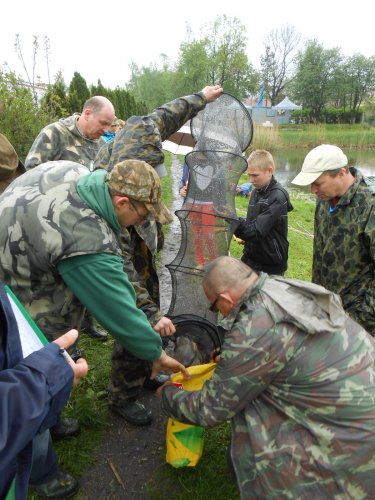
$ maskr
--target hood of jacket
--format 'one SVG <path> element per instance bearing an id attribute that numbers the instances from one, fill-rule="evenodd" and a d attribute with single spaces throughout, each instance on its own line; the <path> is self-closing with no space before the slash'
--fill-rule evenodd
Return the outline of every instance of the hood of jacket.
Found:
<path id="1" fill-rule="evenodd" d="M 260 273 L 258 281 L 246 291 L 230 315 L 220 323 L 228 331 L 234 322 L 240 308 L 244 302 L 259 302 L 268 312 L 276 324 L 284 322 L 293 324 L 307 334 L 332 333 L 344 330 L 347 316 L 344 310 L 339 296 L 321 286 L 300 280 L 274 276 L 270 277 L 265 273 Z"/>

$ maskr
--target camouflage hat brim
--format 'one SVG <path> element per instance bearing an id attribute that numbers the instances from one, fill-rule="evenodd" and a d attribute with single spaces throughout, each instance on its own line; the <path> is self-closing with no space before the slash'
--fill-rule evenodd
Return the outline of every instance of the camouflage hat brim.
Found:
<path id="1" fill-rule="evenodd" d="M 0 180 L 3 181 L 10 179 L 14 176 L 15 172 L 19 167 L 20 162 L 19 161 L 18 156 L 15 150 L 12 145 L 6 137 L 2 134 L 0 134 Z"/>
<path id="2" fill-rule="evenodd" d="M 172 214 L 170 212 L 166 206 L 161 202 L 157 203 L 153 203 L 155 204 L 148 203 L 144 203 L 145 206 L 149 212 L 155 219 L 158 222 L 162 224 L 167 224 L 172 222 L 173 218 Z"/>

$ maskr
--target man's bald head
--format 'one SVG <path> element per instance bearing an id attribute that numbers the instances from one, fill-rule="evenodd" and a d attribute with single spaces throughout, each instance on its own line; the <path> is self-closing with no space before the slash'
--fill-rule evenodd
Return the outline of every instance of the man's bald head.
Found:
<path id="1" fill-rule="evenodd" d="M 79 129 L 84 136 L 90 139 L 98 139 L 108 130 L 115 118 L 115 111 L 113 105 L 110 100 L 103 96 L 94 96 L 87 100 L 84 104 L 81 116 L 79 118 L 77 123 Z"/>
<path id="2" fill-rule="evenodd" d="M 213 292 L 217 292 L 221 290 L 232 290 L 237 289 L 238 286 L 244 279 L 249 277 L 249 273 L 251 273 L 251 268 L 239 260 L 229 256 L 222 256 L 208 263 L 204 268 L 203 283 L 203 287 L 208 289 Z"/>
<path id="3" fill-rule="evenodd" d="M 83 111 L 87 109 L 91 109 L 94 113 L 98 113 L 102 111 L 102 110 L 106 108 L 111 112 L 113 112 L 114 117 L 115 115 L 115 111 L 113 105 L 109 99 L 103 96 L 94 96 L 85 101 L 83 108 Z"/>

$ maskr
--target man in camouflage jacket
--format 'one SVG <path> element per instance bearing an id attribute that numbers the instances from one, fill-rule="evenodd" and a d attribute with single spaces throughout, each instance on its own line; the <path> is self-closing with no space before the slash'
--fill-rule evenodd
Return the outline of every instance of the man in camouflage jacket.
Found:
<path id="1" fill-rule="evenodd" d="M 115 116 L 115 112 L 112 103 L 106 98 L 102 96 L 94 96 L 85 102 L 81 114 L 75 113 L 71 116 L 50 124 L 43 128 L 35 140 L 25 160 L 25 166 L 26 170 L 33 168 L 40 164 L 55 160 L 67 160 L 79 163 L 92 170 L 95 157 L 103 143 L 100 139 L 104 132 L 110 128 Z"/>
<path id="2" fill-rule="evenodd" d="M 101 168 L 111 171 L 118 162 L 131 158 L 142 160 L 154 167 L 159 174 L 165 169 L 162 142 L 205 107 L 207 103 L 213 101 L 222 94 L 222 88 L 218 85 L 205 87 L 201 92 L 176 99 L 159 107 L 147 116 L 133 116 L 128 119 L 120 133 L 110 142 L 100 149 L 94 164 L 95 168 Z M 136 288 L 137 304 L 146 314 L 151 324 L 155 325 L 161 318 L 166 321 L 158 309 L 159 305 L 159 290 L 158 277 L 155 267 L 155 253 L 162 245 L 162 231 L 155 221 L 149 220 L 144 224 L 130 227 L 122 238 L 124 253 L 129 257 L 125 259 L 125 269 Z M 153 387 L 146 378 L 151 369 L 143 360 L 137 359 L 116 341 L 113 352 L 111 383 L 109 389 L 109 402 L 112 409 L 130 421 L 123 409 L 129 399 L 136 399 L 140 394 L 144 382 Z M 143 417 L 139 416 L 138 424 L 151 422 L 152 412 L 145 408 Z M 174 333 L 174 326 L 170 322 L 169 333 Z M 166 328 L 160 333 L 167 335 Z"/>
<path id="3" fill-rule="evenodd" d="M 92 170 L 95 157 L 103 143 L 101 136 L 111 125 L 115 116 L 114 107 L 108 99 L 102 96 L 95 96 L 85 101 L 81 115 L 77 113 L 46 126 L 37 136 L 25 160 L 25 166 L 27 170 L 49 161 L 60 160 L 67 160 L 79 163 Z M 109 337 L 106 332 L 97 327 L 92 317 L 86 313 L 82 327 L 90 336 L 99 340 L 105 340 Z"/>
<path id="4" fill-rule="evenodd" d="M 359 170 L 347 167 L 348 159 L 341 149 L 332 145 L 321 145 L 309 152 L 304 161 L 301 172 L 292 182 L 298 185 L 311 185 L 311 191 L 318 198 L 315 214 L 314 237 L 313 272 L 312 281 L 340 294 L 345 310 L 370 333 L 375 337 L 375 181 L 363 176 Z"/>
<path id="5" fill-rule="evenodd" d="M 202 286 L 213 310 L 216 306 L 225 318 L 221 324 L 226 330 L 220 359 L 211 380 L 207 381 L 201 390 L 190 392 L 166 385 L 159 389 L 163 407 L 168 415 L 183 422 L 212 427 L 231 419 L 232 431 L 230 454 L 242 499 L 317 498 L 372 498 L 374 491 L 375 463 L 375 340 L 344 312 L 339 297 L 320 286 L 302 281 L 256 274 L 243 263 L 225 255 L 206 265 Z"/>

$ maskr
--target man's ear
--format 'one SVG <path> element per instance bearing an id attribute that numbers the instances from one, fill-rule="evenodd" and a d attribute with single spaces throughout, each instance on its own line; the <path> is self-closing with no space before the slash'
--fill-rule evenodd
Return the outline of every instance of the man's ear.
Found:
<path id="1" fill-rule="evenodd" d="M 122 208 L 125 204 L 129 203 L 129 199 L 127 196 L 123 195 L 117 195 L 117 194 L 113 196 L 113 203 L 115 208 Z"/>
<path id="2" fill-rule="evenodd" d="M 340 170 L 338 175 L 342 178 L 346 177 L 347 173 L 347 169 L 344 167 L 343 166 Z"/>
<path id="3" fill-rule="evenodd" d="M 89 116 L 93 114 L 91 109 L 90 108 L 87 108 L 83 111 L 83 115 L 86 120 L 90 117 Z"/>
<path id="4" fill-rule="evenodd" d="M 231 310 L 232 309 L 235 303 L 235 302 L 232 297 L 229 291 L 227 291 L 219 294 L 219 295 L 223 301 L 224 300 L 229 305 L 230 305 Z"/>

